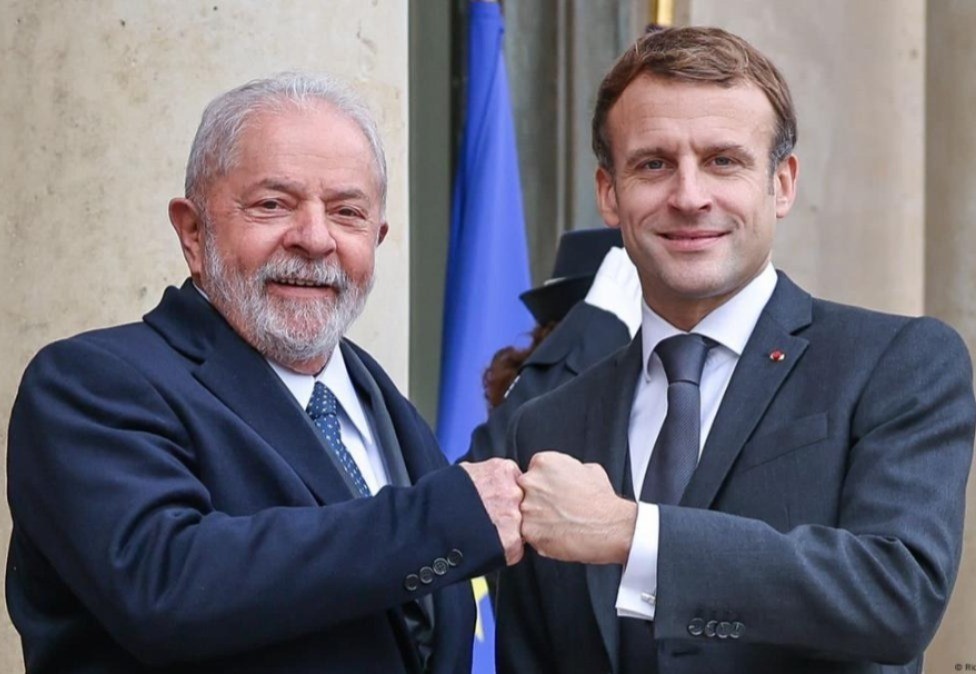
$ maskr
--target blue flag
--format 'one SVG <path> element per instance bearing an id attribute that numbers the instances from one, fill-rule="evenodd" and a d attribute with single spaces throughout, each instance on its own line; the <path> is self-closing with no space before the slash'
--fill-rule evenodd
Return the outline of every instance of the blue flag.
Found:
<path id="1" fill-rule="evenodd" d="M 482 373 L 497 350 L 512 343 L 532 329 L 534 321 L 517 297 L 531 286 L 515 138 L 502 45 L 505 26 L 497 3 L 471 2 L 469 6 L 468 81 L 462 154 L 454 186 L 446 284 L 437 436 L 447 457 L 453 461 L 468 450 L 472 430 L 486 419 L 487 409 L 482 387 Z M 473 671 L 477 674 L 494 674 L 494 627 L 484 579 L 473 581 L 479 617 L 475 638 Z"/>

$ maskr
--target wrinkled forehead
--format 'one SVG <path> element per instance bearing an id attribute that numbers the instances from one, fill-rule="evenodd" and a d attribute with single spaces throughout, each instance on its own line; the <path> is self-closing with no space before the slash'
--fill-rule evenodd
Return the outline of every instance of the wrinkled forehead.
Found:
<path id="1" fill-rule="evenodd" d="M 608 138 L 615 156 L 633 143 L 661 143 L 685 141 L 706 142 L 710 144 L 733 143 L 752 146 L 758 154 L 766 152 L 771 148 L 775 131 L 775 112 L 765 93 L 752 82 L 740 81 L 732 84 L 692 81 L 643 75 L 630 83 L 608 112 L 607 122 Z"/>
<path id="2" fill-rule="evenodd" d="M 299 153 L 305 147 L 309 151 L 327 144 L 331 150 L 346 156 L 356 155 L 369 167 L 381 211 L 385 210 L 385 181 L 379 157 L 372 147 L 370 139 L 355 118 L 327 101 L 312 99 L 298 101 L 282 98 L 263 102 L 243 118 L 225 153 L 225 162 L 215 177 L 221 177 L 240 167 L 249 157 L 259 159 L 266 153 L 287 147 Z"/>

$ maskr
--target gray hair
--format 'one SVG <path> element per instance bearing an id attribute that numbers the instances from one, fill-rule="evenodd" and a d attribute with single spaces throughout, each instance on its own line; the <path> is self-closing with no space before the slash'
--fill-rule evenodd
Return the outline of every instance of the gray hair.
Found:
<path id="1" fill-rule="evenodd" d="M 323 101 L 331 105 L 346 116 L 360 128 L 368 142 L 372 152 L 380 194 L 380 211 L 384 213 L 387 190 L 387 173 L 385 155 L 376 124 L 368 108 L 361 98 L 346 85 L 330 75 L 298 72 L 283 72 L 264 79 L 253 80 L 218 96 L 206 106 L 192 144 L 185 175 L 185 196 L 199 206 L 205 208 L 205 192 L 213 180 L 224 175 L 234 167 L 238 157 L 238 143 L 250 117 L 259 112 L 281 112 L 289 104 L 300 107 L 316 101 Z"/>

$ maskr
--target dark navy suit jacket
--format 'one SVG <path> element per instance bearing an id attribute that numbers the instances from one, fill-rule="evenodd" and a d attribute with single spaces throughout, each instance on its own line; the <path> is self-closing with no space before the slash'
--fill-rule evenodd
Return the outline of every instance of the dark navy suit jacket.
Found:
<path id="1" fill-rule="evenodd" d="M 921 654 L 940 621 L 956 577 L 962 546 L 963 511 L 976 419 L 970 359 L 958 334 L 934 319 L 891 316 L 814 299 L 781 275 L 731 378 L 694 475 L 679 506 L 661 506 L 655 623 L 656 661 L 644 664 L 644 671 L 672 674 L 892 673 L 921 671 Z M 622 567 L 559 563 L 529 552 L 520 564 L 502 573 L 497 620 L 499 673 L 552 674 L 619 672 L 620 623 L 614 608 Z M 587 462 L 601 463 L 618 493 L 622 493 L 628 452 L 628 425 L 636 382 L 643 365 L 639 335 L 630 346 L 552 393 L 524 405 L 513 422 L 513 450 L 524 469 L 535 452 L 556 448 Z"/>
<path id="2" fill-rule="evenodd" d="M 380 394 L 412 486 L 389 486 L 368 499 L 354 499 L 305 414 L 261 356 L 187 283 L 181 290 L 171 289 L 142 323 L 87 333 L 43 348 L 25 372 L 11 419 L 8 450 L 8 494 L 14 525 L 7 571 L 7 607 L 22 637 L 28 672 L 151 672 L 399 673 L 417 669 L 399 607 L 424 595 L 432 595 L 436 622 L 431 673 L 446 674 L 469 672 L 475 611 L 470 585 L 463 581 L 504 563 L 500 542 L 469 478 L 460 468 L 447 466 L 428 427 L 369 355 L 345 342 L 344 353 L 362 365 Z M 440 573 L 420 574 L 428 583 L 404 582 L 425 566 Z M 368 388 L 350 369 L 358 389 Z"/>

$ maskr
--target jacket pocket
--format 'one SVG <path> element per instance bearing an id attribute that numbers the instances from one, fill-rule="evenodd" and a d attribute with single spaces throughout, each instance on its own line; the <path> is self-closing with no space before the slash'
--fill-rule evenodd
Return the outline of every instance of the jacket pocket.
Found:
<path id="1" fill-rule="evenodd" d="M 825 411 L 766 429 L 761 429 L 743 448 L 739 461 L 740 471 L 745 471 L 777 459 L 794 451 L 825 439 L 828 435 L 828 417 Z"/>

